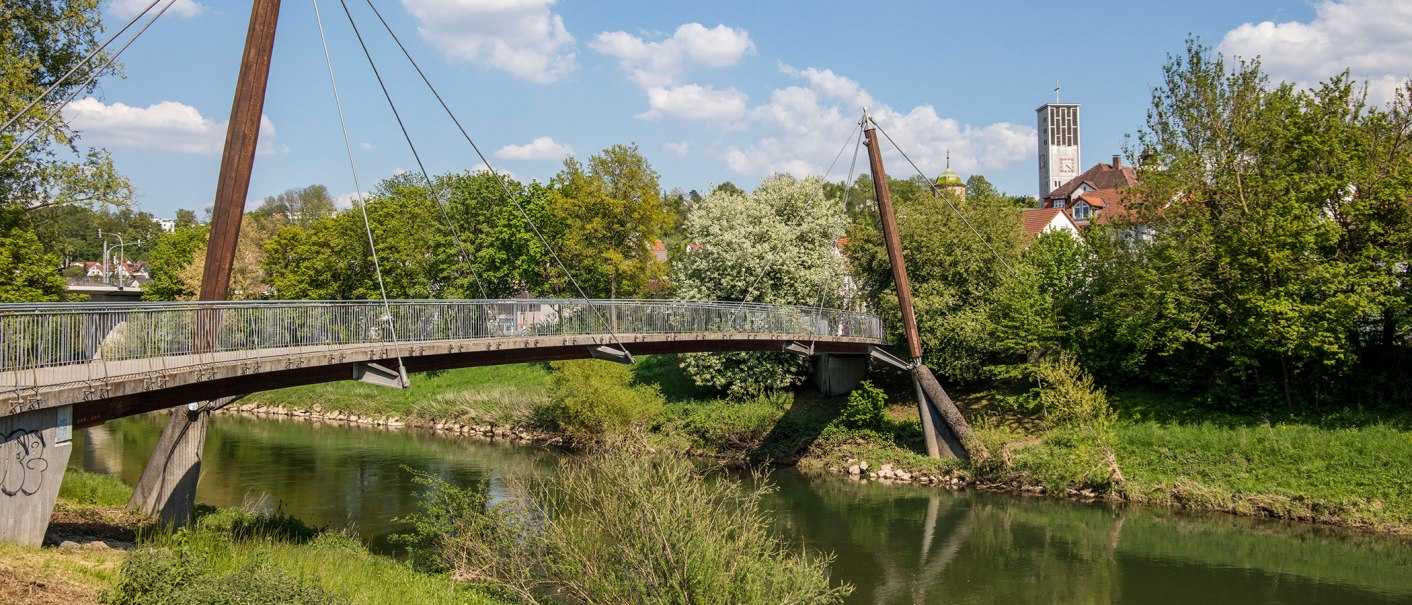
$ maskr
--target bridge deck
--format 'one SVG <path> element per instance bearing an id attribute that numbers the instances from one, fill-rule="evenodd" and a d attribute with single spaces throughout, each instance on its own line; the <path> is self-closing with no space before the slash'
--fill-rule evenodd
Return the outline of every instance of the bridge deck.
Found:
<path id="1" fill-rule="evenodd" d="M 214 303 L 170 305 L 75 305 L 0 306 L 0 416 L 73 404 L 76 426 L 165 407 L 295 385 L 353 379 L 363 363 L 378 362 L 392 368 L 400 355 L 409 371 L 588 357 L 589 347 L 621 342 L 634 354 L 716 351 L 776 351 L 791 341 L 814 341 L 818 352 L 866 353 L 869 346 L 883 344 L 880 320 L 853 312 L 782 306 L 678 301 L 399 301 L 386 310 L 380 303 Z M 603 327 L 616 324 L 616 339 Z"/>

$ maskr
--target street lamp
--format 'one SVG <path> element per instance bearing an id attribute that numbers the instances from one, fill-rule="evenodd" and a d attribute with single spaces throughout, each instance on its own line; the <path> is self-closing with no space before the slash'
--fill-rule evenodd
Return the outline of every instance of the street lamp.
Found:
<path id="1" fill-rule="evenodd" d="M 103 239 L 104 250 L 103 255 L 103 274 L 104 284 L 109 284 L 109 272 L 110 250 L 106 236 L 112 236 L 118 239 L 119 243 L 116 247 L 119 253 L 118 289 L 124 288 L 122 273 L 126 270 L 125 253 L 125 242 L 120 234 L 112 233 L 104 234 L 103 229 L 98 229 L 98 236 Z M 140 246 L 142 241 L 139 239 L 135 241 L 135 245 Z"/>

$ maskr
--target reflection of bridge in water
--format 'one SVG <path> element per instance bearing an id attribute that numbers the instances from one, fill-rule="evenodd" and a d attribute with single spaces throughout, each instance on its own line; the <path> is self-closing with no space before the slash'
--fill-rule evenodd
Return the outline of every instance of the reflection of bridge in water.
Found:
<path id="1" fill-rule="evenodd" d="M 882 324 L 876 316 L 842 310 L 752 303 L 651 300 L 517 299 L 391 301 L 387 306 L 375 301 L 303 301 L 0 305 L 0 417 L 70 405 L 73 424 L 82 427 L 141 412 L 289 386 L 352 379 L 400 387 L 399 362 L 412 371 L 589 357 L 604 350 L 613 355 L 623 348 L 639 354 L 721 351 L 779 351 L 789 345 L 816 353 L 867 353 L 870 346 L 884 343 Z"/>

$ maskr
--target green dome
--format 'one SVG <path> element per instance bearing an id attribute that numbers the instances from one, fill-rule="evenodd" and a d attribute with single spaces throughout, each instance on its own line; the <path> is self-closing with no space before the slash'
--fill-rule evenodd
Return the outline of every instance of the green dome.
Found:
<path id="1" fill-rule="evenodd" d="M 948 168 L 945 172 L 944 172 L 936 179 L 935 184 L 938 186 L 964 186 L 964 182 L 955 172 Z"/>

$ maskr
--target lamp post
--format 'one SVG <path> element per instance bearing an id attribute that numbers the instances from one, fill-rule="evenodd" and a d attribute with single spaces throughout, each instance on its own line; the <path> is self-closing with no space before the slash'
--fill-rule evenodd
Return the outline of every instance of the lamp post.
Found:
<path id="1" fill-rule="evenodd" d="M 124 289 L 123 276 L 123 271 L 127 270 L 125 259 L 125 242 L 120 234 L 112 233 L 104 234 L 103 229 L 98 229 L 98 236 L 103 239 L 104 248 L 103 261 L 103 272 L 104 284 L 109 284 L 109 271 L 108 269 L 110 257 L 107 235 L 115 237 L 120 241 L 117 247 L 119 254 L 118 289 Z M 135 240 L 135 245 L 141 246 L 141 239 Z"/>

